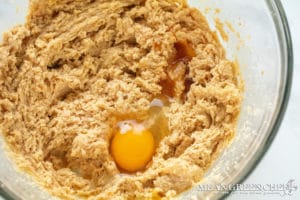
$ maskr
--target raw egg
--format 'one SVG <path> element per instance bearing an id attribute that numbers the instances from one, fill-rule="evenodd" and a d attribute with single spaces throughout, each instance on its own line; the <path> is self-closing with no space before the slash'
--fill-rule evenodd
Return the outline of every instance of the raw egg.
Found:
<path id="1" fill-rule="evenodd" d="M 135 172 L 144 169 L 151 160 L 154 153 L 155 145 L 154 138 L 151 132 L 145 128 L 142 124 L 140 124 L 133 120 L 129 121 L 123 121 L 118 123 L 118 129 L 115 133 L 111 143 L 111 152 L 114 159 L 119 168 L 128 172 Z"/>

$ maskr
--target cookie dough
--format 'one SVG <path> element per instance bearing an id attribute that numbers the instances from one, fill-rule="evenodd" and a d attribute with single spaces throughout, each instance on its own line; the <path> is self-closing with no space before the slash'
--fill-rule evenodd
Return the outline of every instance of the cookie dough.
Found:
<path id="1" fill-rule="evenodd" d="M 242 93 L 236 66 L 225 58 L 225 53 L 214 32 L 211 31 L 203 15 L 196 9 L 188 7 L 183 1 L 161 0 L 31 0 L 26 24 L 15 27 L 4 35 L 0 48 L 0 126 L 2 135 L 14 160 L 20 168 L 30 174 L 45 188 L 54 195 L 64 199 L 137 199 L 170 198 L 188 189 L 198 182 L 212 163 L 234 136 L 236 122 L 240 109 Z M 169 102 L 164 114 L 168 120 L 169 134 L 162 138 L 157 146 L 152 160 L 144 170 L 133 173 L 122 173 L 116 165 L 109 150 L 113 130 L 121 116 L 134 115 L 140 119 L 147 114 L 152 101 L 160 96 L 169 96 Z"/>

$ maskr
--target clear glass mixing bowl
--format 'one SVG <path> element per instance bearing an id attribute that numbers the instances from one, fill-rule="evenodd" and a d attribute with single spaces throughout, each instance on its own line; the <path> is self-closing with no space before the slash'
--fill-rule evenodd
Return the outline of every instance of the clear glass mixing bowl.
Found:
<path id="1" fill-rule="evenodd" d="M 243 79 L 245 83 L 245 91 L 243 105 L 238 124 L 236 136 L 229 147 L 214 164 L 200 183 L 188 191 L 180 195 L 178 199 L 217 199 L 228 195 L 231 191 L 218 191 L 204 190 L 198 185 L 215 185 L 221 183 L 225 185 L 240 183 L 250 174 L 270 146 L 283 118 L 288 100 L 292 78 L 292 66 L 293 62 L 292 45 L 287 21 L 281 4 L 279 0 L 244 1 L 238 0 L 188 0 L 189 4 L 200 9 L 206 16 L 213 30 L 219 31 L 223 29 L 229 37 L 228 41 L 222 41 L 226 50 L 229 59 L 238 61 Z M 0 183 L 1 193 L 4 198 L 23 199 L 51 199 L 50 195 L 34 183 L 29 176 L 17 170 L 5 152 L 3 141 L 0 134 Z M 0 0 L 0 34 L 15 24 L 24 22 L 27 6 L 27 1 L 21 0 Z M 216 24 L 216 17 L 222 22 Z"/>

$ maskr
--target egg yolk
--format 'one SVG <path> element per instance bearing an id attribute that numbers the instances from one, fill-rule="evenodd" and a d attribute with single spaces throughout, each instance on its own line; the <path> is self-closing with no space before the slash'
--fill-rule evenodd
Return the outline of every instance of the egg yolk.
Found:
<path id="1" fill-rule="evenodd" d="M 154 138 L 151 132 L 143 127 L 141 124 L 137 124 L 133 122 L 122 122 L 119 126 L 119 130 L 115 134 L 112 140 L 111 145 L 111 152 L 113 157 L 119 168 L 128 172 L 135 172 L 144 168 L 151 159 L 153 155 L 155 146 Z"/>

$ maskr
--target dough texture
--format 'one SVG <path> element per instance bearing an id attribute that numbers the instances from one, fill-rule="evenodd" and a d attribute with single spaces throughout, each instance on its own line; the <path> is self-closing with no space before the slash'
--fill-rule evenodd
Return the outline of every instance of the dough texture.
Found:
<path id="1" fill-rule="evenodd" d="M 214 32 L 211 31 L 205 19 L 197 9 L 191 8 L 178 1 L 166 0 L 31 0 L 26 23 L 16 27 L 4 34 L 0 49 L 0 124 L 1 132 L 18 167 L 29 173 L 45 188 L 52 194 L 64 199 L 140 199 L 171 198 L 189 188 L 199 181 L 221 150 L 223 150 L 233 137 L 242 98 L 242 92 L 236 66 L 225 58 L 225 53 Z M 141 119 L 147 113 L 152 100 L 162 95 L 163 88 L 161 81 L 175 73 L 175 83 L 173 97 L 164 112 L 168 120 L 169 135 L 163 138 L 156 149 L 155 155 L 144 171 L 131 174 L 121 173 L 110 154 L 109 147 L 114 128 L 121 116 L 133 114 Z M 175 44 L 180 41 L 194 49 L 195 54 L 188 62 L 180 61 L 176 69 L 170 72 L 170 60 L 176 52 Z M 186 79 L 190 82 L 189 87 L 185 86 Z"/>

